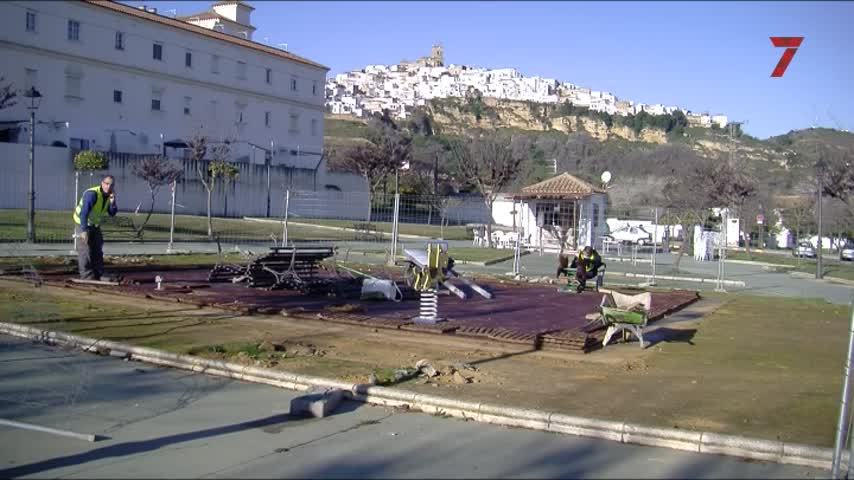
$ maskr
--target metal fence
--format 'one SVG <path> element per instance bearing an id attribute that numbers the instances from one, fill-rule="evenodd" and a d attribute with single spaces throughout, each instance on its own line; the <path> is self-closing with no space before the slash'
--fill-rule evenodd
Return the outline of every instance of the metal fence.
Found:
<path id="1" fill-rule="evenodd" d="M 705 285 L 720 291 L 742 283 L 726 279 L 727 211 L 716 214 L 711 211 L 692 217 L 686 213 L 660 207 L 610 206 L 599 218 L 598 223 L 603 223 L 604 228 L 598 228 L 590 217 L 580 216 L 587 225 L 577 223 L 563 229 L 570 234 L 552 242 L 528 241 L 529 237 L 539 239 L 551 232 L 560 231 L 553 225 L 538 225 L 535 232 L 518 231 L 509 234 L 511 241 L 498 244 L 498 248 L 510 248 L 520 250 L 507 265 L 508 272 L 525 278 L 554 279 L 555 283 L 563 283 L 564 279 L 557 280 L 559 256 L 564 255 L 571 259 L 585 246 L 592 246 L 600 255 L 605 265 L 604 270 L 605 282 L 611 285 L 644 286 Z M 592 239 L 583 235 L 586 230 L 596 232 Z M 573 234 L 580 235 L 573 244 Z"/>

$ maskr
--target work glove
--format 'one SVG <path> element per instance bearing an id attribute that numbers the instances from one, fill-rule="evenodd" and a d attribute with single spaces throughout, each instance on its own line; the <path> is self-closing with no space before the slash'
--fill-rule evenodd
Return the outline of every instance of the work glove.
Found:
<path id="1" fill-rule="evenodd" d="M 88 232 L 84 231 L 80 233 L 79 238 L 81 242 L 85 245 L 89 244 L 88 243 Z"/>

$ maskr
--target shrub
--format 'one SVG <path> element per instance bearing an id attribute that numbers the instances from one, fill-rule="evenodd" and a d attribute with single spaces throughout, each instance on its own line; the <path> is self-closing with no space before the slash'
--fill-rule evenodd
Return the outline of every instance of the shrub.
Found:
<path id="1" fill-rule="evenodd" d="M 74 158 L 74 168 L 79 171 L 86 171 L 107 170 L 109 167 L 109 163 L 107 157 L 102 153 L 89 150 L 85 150 L 78 153 Z"/>

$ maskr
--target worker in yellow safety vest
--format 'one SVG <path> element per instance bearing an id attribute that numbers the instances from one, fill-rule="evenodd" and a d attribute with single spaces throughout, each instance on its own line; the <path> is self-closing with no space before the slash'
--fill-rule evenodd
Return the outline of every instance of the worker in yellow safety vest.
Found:
<path id="1" fill-rule="evenodd" d="M 585 246 L 572 261 L 571 267 L 576 269 L 576 280 L 579 284 L 577 288 L 578 292 L 583 291 L 586 285 L 586 280 L 595 278 L 598 274 L 598 270 L 602 265 L 602 259 L 598 252 L 590 246 Z"/>
<path id="2" fill-rule="evenodd" d="M 78 266 L 81 279 L 94 280 L 101 280 L 103 273 L 103 237 L 100 227 L 106 215 L 115 216 L 117 212 L 115 185 L 115 179 L 111 174 L 102 178 L 101 183 L 84 191 L 73 214 L 73 219 L 76 225 L 76 235 L 79 240 L 77 244 L 78 256 Z"/>

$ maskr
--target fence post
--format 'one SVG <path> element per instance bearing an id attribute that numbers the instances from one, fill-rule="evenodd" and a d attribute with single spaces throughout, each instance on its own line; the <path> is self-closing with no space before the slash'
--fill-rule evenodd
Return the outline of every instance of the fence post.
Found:
<path id="1" fill-rule="evenodd" d="M 514 247 L 513 275 L 518 275 L 520 272 L 520 258 L 521 232 L 519 224 L 522 221 L 517 221 L 517 203 L 514 198 L 513 209 L 513 222 L 515 237 L 516 239 Z"/>
<path id="2" fill-rule="evenodd" d="M 387 261 L 387 265 L 392 266 L 395 264 L 395 259 L 397 250 L 399 218 L 400 198 L 400 194 L 396 193 L 395 195 L 393 216 L 392 235 L 390 255 Z"/>
<path id="3" fill-rule="evenodd" d="M 832 461 L 831 478 L 835 479 L 839 478 L 839 472 L 842 454 L 847 436 L 847 428 L 849 419 L 850 400 L 852 356 L 854 356 L 854 297 L 851 303 L 849 342 L 843 377 L 843 386 L 838 425 L 837 426 L 835 443 Z M 849 472 L 851 468 L 851 460 L 849 457 Z"/>
<path id="4" fill-rule="evenodd" d="M 74 179 L 75 177 L 74 186 L 74 198 L 72 206 L 72 211 L 75 211 L 78 202 L 79 182 L 79 171 L 75 169 Z M 72 234 L 73 242 L 73 250 L 69 253 L 73 254 L 77 253 L 77 232 L 75 227 Z"/>
<path id="5" fill-rule="evenodd" d="M 289 210 L 289 204 L 290 190 L 288 189 L 285 194 L 284 201 L 282 221 L 282 247 L 286 247 L 288 240 L 288 231 L 287 226 Z"/>
<path id="6" fill-rule="evenodd" d="M 169 243 L 167 249 L 167 253 L 172 253 L 173 251 L 175 216 L 176 189 L 176 180 L 172 181 L 171 188 L 171 203 L 170 222 L 170 226 Z"/>
<path id="7" fill-rule="evenodd" d="M 657 249 L 657 235 L 659 218 L 657 206 L 654 209 L 653 242 L 653 249 L 651 261 L 652 277 L 650 282 L 650 286 L 654 286 L 656 283 L 656 271 Z"/>

